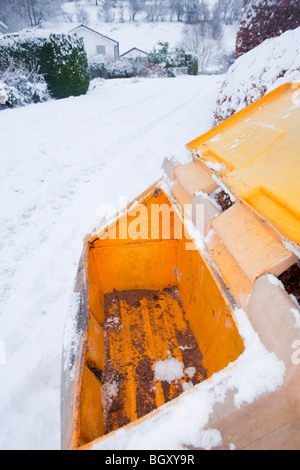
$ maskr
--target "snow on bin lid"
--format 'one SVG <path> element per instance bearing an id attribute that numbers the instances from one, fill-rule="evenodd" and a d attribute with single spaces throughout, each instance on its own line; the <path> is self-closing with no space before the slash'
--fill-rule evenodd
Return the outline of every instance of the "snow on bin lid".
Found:
<path id="1" fill-rule="evenodd" d="M 193 153 L 195 160 L 199 159 L 215 172 L 222 183 L 226 185 L 230 192 L 245 201 L 256 212 L 265 218 L 286 238 L 300 245 L 300 186 L 299 182 L 300 170 L 300 84 L 293 83 L 284 85 L 268 94 L 263 98 L 230 118 L 209 132 L 186 145 Z"/>

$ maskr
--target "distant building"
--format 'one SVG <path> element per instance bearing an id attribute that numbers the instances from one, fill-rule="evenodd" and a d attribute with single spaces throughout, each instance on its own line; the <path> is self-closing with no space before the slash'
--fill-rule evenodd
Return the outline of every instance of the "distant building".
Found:
<path id="1" fill-rule="evenodd" d="M 136 59 L 147 60 L 148 56 L 148 53 L 137 48 L 133 48 L 120 56 L 123 58 L 125 58 L 133 60 Z"/>
<path id="2" fill-rule="evenodd" d="M 1 33 L 4 34 L 8 29 L 7 25 L 0 21 L 0 35 Z"/>
<path id="3" fill-rule="evenodd" d="M 116 41 L 82 24 L 68 32 L 75 35 L 75 32 L 78 36 L 83 38 L 85 46 L 86 51 L 88 56 L 92 56 L 100 54 L 106 56 L 111 59 L 115 59 L 119 57 L 119 43 Z"/>

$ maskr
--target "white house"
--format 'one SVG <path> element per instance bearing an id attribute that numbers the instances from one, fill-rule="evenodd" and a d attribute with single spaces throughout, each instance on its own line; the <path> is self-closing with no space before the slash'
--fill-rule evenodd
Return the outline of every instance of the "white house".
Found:
<path id="1" fill-rule="evenodd" d="M 119 43 L 116 41 L 82 24 L 68 32 L 71 34 L 76 34 L 84 39 L 85 48 L 88 56 L 93 56 L 99 54 L 106 56 L 111 59 L 115 59 L 119 57 Z"/>
<path id="2" fill-rule="evenodd" d="M 0 34 L 3 33 L 5 33 L 8 29 L 8 28 L 4 23 L 0 21 Z"/>
<path id="3" fill-rule="evenodd" d="M 133 48 L 120 56 L 123 58 L 132 59 L 132 60 L 136 59 L 145 60 L 148 58 L 148 53 L 137 48 Z"/>

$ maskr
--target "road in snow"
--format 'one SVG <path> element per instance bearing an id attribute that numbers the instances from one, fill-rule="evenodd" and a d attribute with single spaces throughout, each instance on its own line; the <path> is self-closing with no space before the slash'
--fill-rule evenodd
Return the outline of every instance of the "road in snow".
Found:
<path id="1" fill-rule="evenodd" d="M 0 365 L 0 449 L 58 449 L 60 445 L 60 371 L 64 321 L 82 248 L 82 239 L 98 225 L 97 208 L 101 203 L 114 203 L 117 209 L 119 196 L 126 196 L 130 202 L 160 177 L 160 166 L 164 156 L 174 156 L 184 162 L 187 158 L 184 144 L 211 128 L 217 93 L 218 77 L 199 77 L 168 79 L 115 80 L 102 82 L 85 96 L 0 112 L 0 205 L 0 344 L 6 346 L 6 365 Z"/>

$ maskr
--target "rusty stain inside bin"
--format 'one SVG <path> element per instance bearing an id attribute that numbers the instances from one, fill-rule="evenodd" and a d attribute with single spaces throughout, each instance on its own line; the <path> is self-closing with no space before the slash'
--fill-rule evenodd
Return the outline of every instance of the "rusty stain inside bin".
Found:
<path id="1" fill-rule="evenodd" d="M 185 319 L 177 288 L 155 291 L 148 290 L 120 292 L 105 295 L 104 301 L 105 309 L 105 321 L 102 325 L 104 331 L 105 353 L 105 367 L 101 376 L 104 386 L 104 408 L 105 432 L 107 433 L 144 416 L 165 403 L 177 397 L 190 386 L 195 385 L 206 379 L 207 373 L 202 364 L 202 357 L 196 341 L 188 324 Z M 155 377 L 155 364 L 159 361 L 165 361 L 169 358 L 175 358 L 179 363 L 184 365 L 182 378 L 169 382 L 168 380 L 158 381 Z"/>

